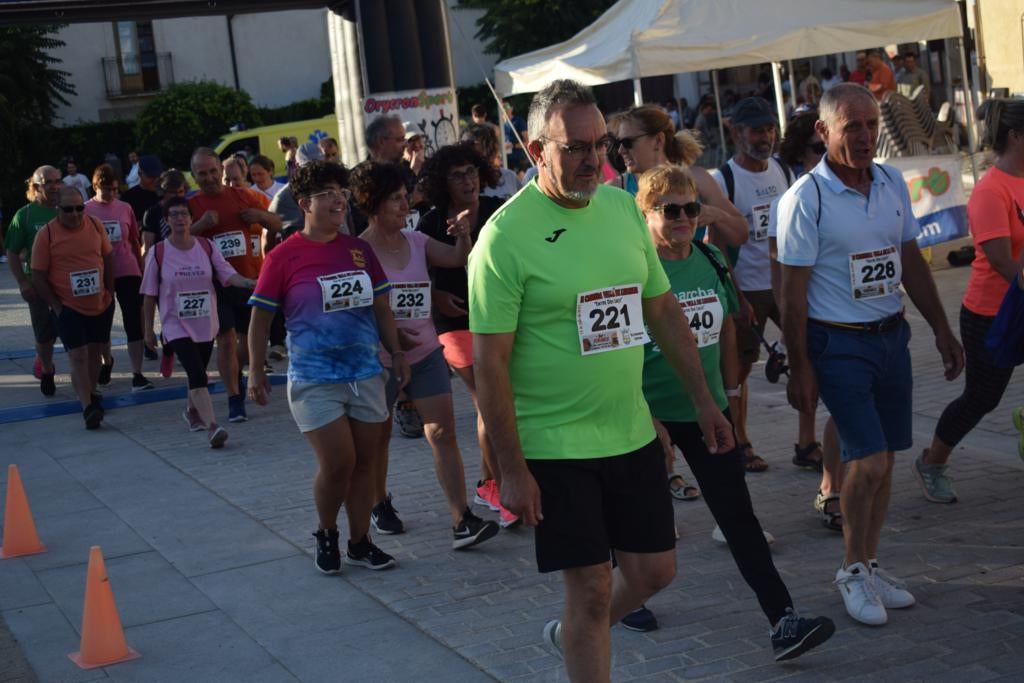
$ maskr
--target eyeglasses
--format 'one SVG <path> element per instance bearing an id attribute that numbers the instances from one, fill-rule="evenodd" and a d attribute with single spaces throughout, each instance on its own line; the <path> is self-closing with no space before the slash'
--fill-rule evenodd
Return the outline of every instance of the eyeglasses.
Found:
<path id="1" fill-rule="evenodd" d="M 320 197 L 325 197 L 330 202 L 335 202 L 343 199 L 347 200 L 347 193 L 343 190 L 327 190 L 321 192 L 309 195 L 309 199 Z"/>
<path id="2" fill-rule="evenodd" d="M 61 206 L 60 208 L 62 212 L 67 214 L 76 213 L 82 213 L 85 209 L 84 205 L 74 205 L 72 206 Z"/>
<path id="3" fill-rule="evenodd" d="M 812 142 L 807 144 L 807 148 L 811 150 L 815 154 L 819 155 L 824 154 L 827 150 L 825 143 L 822 141 L 818 141 L 816 142 Z"/>
<path id="4" fill-rule="evenodd" d="M 615 142 L 615 138 L 610 135 L 606 135 L 592 144 L 583 142 L 576 142 L 566 143 L 548 138 L 544 137 L 539 138 L 543 141 L 554 143 L 562 152 L 575 159 L 579 159 L 591 156 L 596 152 L 600 156 L 606 155 Z"/>
<path id="5" fill-rule="evenodd" d="M 616 146 L 620 146 L 627 151 L 632 149 L 635 142 L 640 138 L 653 135 L 650 133 L 646 133 L 635 136 L 615 139 Z"/>
<path id="6" fill-rule="evenodd" d="M 187 210 L 173 210 L 168 212 L 167 216 L 170 218 L 185 218 L 190 217 L 190 212 Z"/>
<path id="7" fill-rule="evenodd" d="M 458 184 L 467 181 L 475 181 L 479 180 L 479 170 L 476 168 L 472 168 L 465 171 L 459 172 L 458 171 L 452 172 L 447 175 L 447 182 Z"/>
<path id="8" fill-rule="evenodd" d="M 699 201 L 694 201 L 683 204 L 669 203 L 654 206 L 652 210 L 662 213 L 667 220 L 679 220 L 684 213 L 688 218 L 697 218 L 700 214 L 703 204 Z"/>

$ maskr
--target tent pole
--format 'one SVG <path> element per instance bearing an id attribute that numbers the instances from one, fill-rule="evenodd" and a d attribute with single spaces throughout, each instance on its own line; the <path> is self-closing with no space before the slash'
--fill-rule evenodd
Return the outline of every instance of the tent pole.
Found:
<path id="1" fill-rule="evenodd" d="M 634 100 L 634 104 L 637 106 L 641 106 L 643 103 L 642 87 L 640 78 L 633 78 Z"/>
<path id="2" fill-rule="evenodd" d="M 785 106 L 783 98 L 783 94 L 781 76 L 781 64 L 778 62 L 772 62 L 772 72 L 778 119 L 780 127 L 780 136 L 785 135 L 787 124 L 787 118 L 785 114 Z"/>
<path id="3" fill-rule="evenodd" d="M 971 167 L 974 180 L 977 184 L 978 176 L 975 159 L 975 154 L 977 150 L 977 133 L 972 91 L 967 68 L 966 52 L 964 40 L 962 36 L 959 40 L 960 64 L 962 72 L 962 82 L 965 98 L 966 119 L 968 131 L 968 137 Z"/>
<path id="4" fill-rule="evenodd" d="M 790 85 L 790 101 L 795 110 L 798 105 L 797 88 L 797 84 L 792 60 L 787 60 L 788 78 Z"/>
<path id="5" fill-rule="evenodd" d="M 721 157 L 720 162 L 723 163 L 727 158 L 727 149 L 724 125 L 724 121 L 719 90 L 718 74 L 718 70 L 712 70 L 711 74 L 715 98 L 721 147 Z"/>

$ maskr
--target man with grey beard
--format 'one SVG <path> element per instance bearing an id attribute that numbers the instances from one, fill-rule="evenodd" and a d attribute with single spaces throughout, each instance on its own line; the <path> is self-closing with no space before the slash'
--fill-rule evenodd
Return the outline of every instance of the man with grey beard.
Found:
<path id="1" fill-rule="evenodd" d="M 572 80 L 557 80 L 536 95 L 529 112 L 529 150 L 539 167 L 538 175 L 487 222 L 469 259 L 469 306 L 479 407 L 499 465 L 501 503 L 536 530 L 534 537 L 539 571 L 561 571 L 567 589 L 563 618 L 550 621 L 542 634 L 547 645 L 564 656 L 571 681 L 602 682 L 610 678 L 610 627 L 671 581 L 675 573 L 673 508 L 666 483 L 665 457 L 642 392 L 642 369 L 647 331 L 660 346 L 697 407 L 703 438 L 712 453 L 732 449 L 732 428 L 710 396 L 690 328 L 672 291 L 643 218 L 629 194 L 601 182 L 600 170 L 612 141 L 590 90 Z M 618 567 L 610 562 L 613 549 Z"/>
<path id="2" fill-rule="evenodd" d="M 775 203 L 792 183 L 792 173 L 778 158 L 773 158 L 778 132 L 777 123 L 772 105 L 762 98 L 751 97 L 740 101 L 734 108 L 731 118 L 732 137 L 735 149 L 734 157 L 712 174 L 729 198 L 746 217 L 749 228 L 749 238 L 738 251 L 719 244 L 730 255 L 736 285 L 740 292 L 741 311 L 735 317 L 737 328 L 737 349 L 740 365 L 738 387 L 726 387 L 739 446 L 743 451 L 747 472 L 759 472 L 767 469 L 768 463 L 756 454 L 746 430 L 747 404 L 746 380 L 760 353 L 760 336 L 769 318 L 781 327 L 779 312 L 772 289 L 772 260 L 770 250 L 769 230 Z M 798 436 L 793 459 L 795 465 L 822 471 L 822 452 L 815 436 L 814 413 L 800 413 Z"/>

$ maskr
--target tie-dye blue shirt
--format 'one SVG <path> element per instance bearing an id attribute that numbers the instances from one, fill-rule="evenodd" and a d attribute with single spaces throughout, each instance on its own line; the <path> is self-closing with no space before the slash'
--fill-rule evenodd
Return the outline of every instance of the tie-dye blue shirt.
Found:
<path id="1" fill-rule="evenodd" d="M 267 254 L 249 304 L 273 312 L 283 310 L 288 336 L 289 380 L 321 384 L 359 381 L 381 373 L 383 369 L 378 357 L 380 339 L 373 308 L 374 297 L 388 294 L 391 286 L 371 247 L 364 240 L 341 234 L 329 243 L 315 242 L 296 232 Z"/>

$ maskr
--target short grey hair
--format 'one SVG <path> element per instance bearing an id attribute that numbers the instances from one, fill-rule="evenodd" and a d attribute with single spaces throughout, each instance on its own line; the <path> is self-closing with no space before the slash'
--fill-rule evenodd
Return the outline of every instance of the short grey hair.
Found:
<path id="1" fill-rule="evenodd" d="M 839 109 L 845 103 L 860 98 L 868 100 L 877 108 L 877 101 L 873 94 L 865 87 L 855 83 L 845 82 L 835 86 L 823 94 L 818 106 L 818 119 L 824 121 L 827 126 L 831 126 Z"/>
<path id="2" fill-rule="evenodd" d="M 194 168 L 196 159 L 202 157 L 211 157 L 217 160 L 220 165 L 223 165 L 218 154 L 213 148 L 202 146 L 196 148 L 193 152 L 190 158 L 190 168 Z"/>
<path id="3" fill-rule="evenodd" d="M 531 102 L 528 115 L 528 132 L 530 140 L 535 140 L 544 136 L 547 124 L 554 109 L 558 107 L 567 107 L 592 105 L 596 106 L 596 100 L 590 88 L 576 81 L 568 79 L 560 79 L 554 81 L 536 94 Z"/>
<path id="4" fill-rule="evenodd" d="M 381 140 L 386 137 L 391 127 L 396 125 L 404 128 L 401 120 L 398 116 L 392 115 L 384 115 L 373 120 L 367 127 L 365 133 L 365 141 L 368 148 L 372 150 L 376 148 Z"/>
<path id="5" fill-rule="evenodd" d="M 43 185 L 45 182 L 45 176 L 47 172 L 56 172 L 60 175 L 60 170 L 51 165 L 43 165 L 34 170 L 32 175 L 31 182 L 38 185 Z"/>

